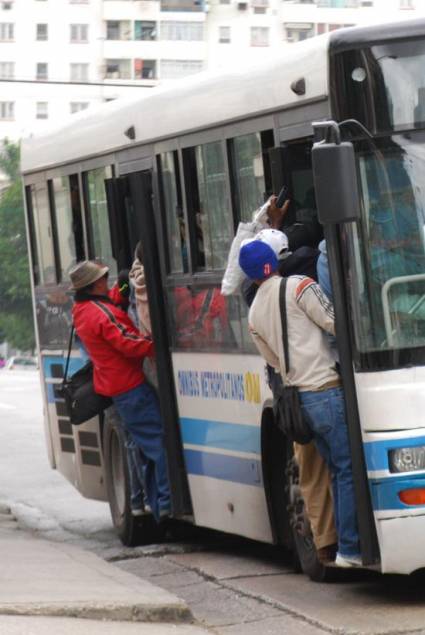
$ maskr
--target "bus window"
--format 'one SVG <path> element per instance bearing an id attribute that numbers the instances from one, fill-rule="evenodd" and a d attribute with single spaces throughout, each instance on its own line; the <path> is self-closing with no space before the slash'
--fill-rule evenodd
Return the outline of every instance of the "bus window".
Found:
<path id="1" fill-rule="evenodd" d="M 270 174 L 267 149 L 273 146 L 273 131 L 266 131 L 261 133 L 254 133 L 237 137 L 230 141 L 230 153 L 233 171 L 235 190 L 234 194 L 239 221 L 250 221 L 253 213 L 271 193 Z"/>
<path id="2" fill-rule="evenodd" d="M 97 259 L 108 266 L 110 270 L 110 275 L 117 276 L 117 266 L 116 261 L 113 255 L 105 187 L 105 179 L 112 177 L 112 171 L 110 167 L 105 167 L 92 170 L 84 174 L 86 200 L 88 221 L 88 228 L 90 251 L 90 257 Z"/>
<path id="3" fill-rule="evenodd" d="M 38 282 L 40 285 L 53 284 L 57 283 L 56 274 L 52 230 L 47 183 L 41 183 L 30 186 L 31 202 L 33 213 L 33 218 L 39 266 L 38 277 Z"/>
<path id="4" fill-rule="evenodd" d="M 188 271 L 187 234 L 183 212 L 180 180 L 179 176 L 177 152 L 165 152 L 157 157 L 158 163 L 158 171 L 160 175 L 160 180 L 162 199 L 162 204 L 166 227 L 167 237 L 168 273 L 179 273 Z"/>
<path id="5" fill-rule="evenodd" d="M 233 223 L 227 185 L 227 176 L 223 146 L 222 142 L 214 142 L 183 150 L 188 213 L 191 225 L 192 237 L 193 264 L 195 270 L 219 270 L 225 268 L 230 245 L 233 235 Z"/>
<path id="6" fill-rule="evenodd" d="M 206 286 L 189 287 L 185 286 L 177 286 L 169 291 L 169 304 L 172 308 L 173 324 L 172 334 L 174 347 L 183 350 L 223 350 L 242 347 L 242 334 L 238 298 L 223 296 L 220 291 L 220 287 Z"/>
<path id="7" fill-rule="evenodd" d="M 57 177 L 52 180 L 52 189 L 54 200 L 54 208 L 56 223 L 60 265 L 60 273 L 62 281 L 68 281 L 68 273 L 71 268 L 77 261 L 84 258 L 82 225 L 80 201 L 79 197 L 78 178 L 74 174 L 73 177 Z"/>

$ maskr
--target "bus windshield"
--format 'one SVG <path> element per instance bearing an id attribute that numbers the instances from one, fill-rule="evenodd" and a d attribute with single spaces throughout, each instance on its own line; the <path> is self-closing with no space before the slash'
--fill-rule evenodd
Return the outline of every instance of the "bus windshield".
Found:
<path id="1" fill-rule="evenodd" d="M 345 236 L 350 253 L 348 272 L 354 323 L 355 344 L 359 353 L 425 347 L 425 154 L 425 133 L 417 133 L 410 138 L 405 135 L 380 143 L 379 150 L 372 142 L 368 142 L 369 149 L 357 151 L 358 173 L 362 196 L 362 223 L 350 225 Z"/>
<path id="2" fill-rule="evenodd" d="M 335 71 L 335 88 L 333 95 L 340 119 L 354 118 L 361 122 L 373 133 L 384 131 L 398 131 L 425 126 L 425 81 L 423 71 L 425 59 L 425 43 L 423 39 L 413 39 L 408 41 L 389 42 L 364 48 L 347 51 L 337 56 Z"/>

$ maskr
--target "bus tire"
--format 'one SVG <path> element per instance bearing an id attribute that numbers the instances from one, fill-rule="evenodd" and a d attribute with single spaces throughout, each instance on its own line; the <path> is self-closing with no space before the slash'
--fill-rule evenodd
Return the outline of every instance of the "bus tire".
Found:
<path id="1" fill-rule="evenodd" d="M 132 515 L 130 503 L 130 484 L 123 426 L 116 410 L 112 406 L 105 414 L 105 421 L 103 429 L 103 454 L 106 489 L 113 523 L 117 534 L 124 546 L 133 546 L 155 542 L 160 538 L 163 532 L 163 528 L 157 524 L 152 514 L 146 514 L 136 517 Z"/>
<path id="2" fill-rule="evenodd" d="M 299 485 L 299 471 L 297 463 L 294 457 L 290 456 L 287 461 L 286 472 L 286 491 L 288 503 L 288 512 L 293 539 L 295 554 L 295 566 L 296 570 L 301 569 L 312 581 L 319 582 L 323 582 L 327 580 L 329 574 L 327 569 L 318 559 L 309 520 L 305 512 L 304 502 Z"/>

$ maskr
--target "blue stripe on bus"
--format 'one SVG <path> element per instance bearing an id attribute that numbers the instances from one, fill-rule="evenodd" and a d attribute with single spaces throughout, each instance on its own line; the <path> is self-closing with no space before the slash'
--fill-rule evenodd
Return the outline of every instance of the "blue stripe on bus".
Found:
<path id="1" fill-rule="evenodd" d="M 60 356 L 43 356 L 42 358 L 43 368 L 44 374 L 47 379 L 53 377 L 52 366 L 57 365 L 62 367 L 62 372 L 64 371 L 66 359 Z M 80 357 L 71 357 L 69 365 L 68 375 L 72 374 L 76 372 L 84 365 L 84 360 Z"/>
<path id="2" fill-rule="evenodd" d="M 405 477 L 386 479 L 374 479 L 370 480 L 370 485 L 372 500 L 372 504 L 374 511 L 391 510 L 401 510 L 418 509 L 423 508 L 425 515 L 425 505 L 414 506 L 404 504 L 400 499 L 398 495 L 403 490 L 419 488 L 425 488 L 425 477 L 420 477 L 416 478 L 411 475 Z"/>
<path id="3" fill-rule="evenodd" d="M 261 462 L 255 460 L 201 451 L 184 449 L 184 453 L 187 471 L 189 474 L 213 478 L 252 486 L 263 487 L 262 479 Z"/>
<path id="4" fill-rule="evenodd" d="M 260 427 L 212 420 L 183 417 L 180 419 L 183 443 L 187 444 L 210 447 L 240 452 L 261 453 L 261 446 Z"/>
<path id="5" fill-rule="evenodd" d="M 418 437 L 412 437 L 399 439 L 365 442 L 364 447 L 367 471 L 388 470 L 389 468 L 388 452 L 394 449 L 406 447 L 414 447 L 422 445 L 425 445 L 425 436 Z"/>

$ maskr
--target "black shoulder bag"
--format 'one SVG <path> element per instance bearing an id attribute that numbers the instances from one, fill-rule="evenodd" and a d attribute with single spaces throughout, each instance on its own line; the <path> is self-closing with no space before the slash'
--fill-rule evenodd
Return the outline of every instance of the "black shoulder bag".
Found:
<path id="1" fill-rule="evenodd" d="M 93 377 L 93 365 L 90 360 L 79 370 L 68 378 L 68 372 L 73 339 L 75 329 L 72 325 L 69 342 L 68 351 L 63 380 L 59 390 L 60 394 L 64 398 L 68 415 L 72 425 L 79 425 L 100 414 L 112 404 L 112 398 L 97 394 L 94 390 Z"/>
<path id="2" fill-rule="evenodd" d="M 286 386 L 282 384 L 277 391 L 276 409 L 277 411 L 277 422 L 278 426 L 283 432 L 289 441 L 295 442 L 302 445 L 309 443 L 313 438 L 313 434 L 303 415 L 299 399 L 298 388 L 295 386 Z M 283 346 L 285 359 L 286 373 L 289 374 L 289 348 L 287 324 L 286 297 L 286 288 L 287 278 L 282 278 L 280 285 L 279 295 L 279 299 L 282 327 Z"/>

